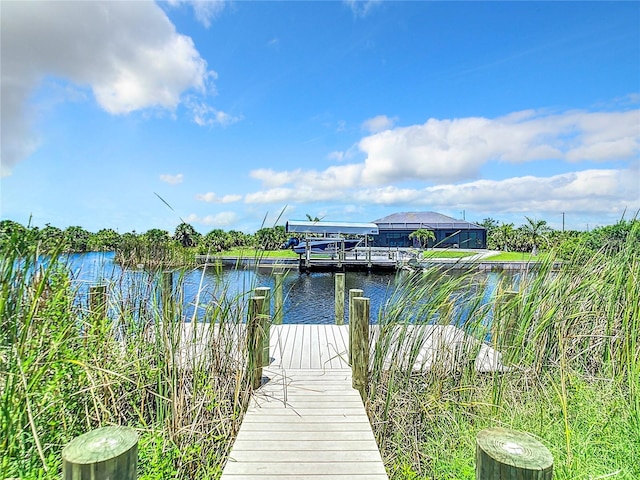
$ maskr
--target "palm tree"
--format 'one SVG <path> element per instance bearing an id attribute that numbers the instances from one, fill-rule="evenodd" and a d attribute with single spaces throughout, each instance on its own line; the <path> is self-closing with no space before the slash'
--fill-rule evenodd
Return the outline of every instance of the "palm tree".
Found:
<path id="1" fill-rule="evenodd" d="M 510 245 L 514 234 L 513 223 L 505 224 L 507 223 L 502 223 L 500 226 L 495 228 L 492 235 L 493 237 L 492 246 L 498 248 L 498 249 L 502 248 L 503 251 L 508 251 Z"/>
<path id="2" fill-rule="evenodd" d="M 538 243 L 539 238 L 545 238 L 544 233 L 545 233 L 551 230 L 546 221 L 544 220 L 533 219 L 527 216 L 525 216 L 527 223 L 523 224 L 523 229 L 530 241 L 533 246 L 532 249 L 532 255 L 535 256 L 537 255 L 537 251 Z"/>
<path id="3" fill-rule="evenodd" d="M 427 247 L 430 240 L 434 242 L 436 238 L 433 231 L 421 228 L 409 234 L 409 239 L 417 239 L 422 249 L 423 248 Z"/>
<path id="4" fill-rule="evenodd" d="M 183 222 L 177 226 L 174 235 L 174 239 L 178 242 L 184 247 L 191 247 L 196 246 L 199 235 L 191 225 L 185 222 Z"/>

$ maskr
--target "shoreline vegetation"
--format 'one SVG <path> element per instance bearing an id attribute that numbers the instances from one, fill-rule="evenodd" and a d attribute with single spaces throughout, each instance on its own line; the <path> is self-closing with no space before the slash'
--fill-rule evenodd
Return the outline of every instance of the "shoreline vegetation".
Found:
<path id="1" fill-rule="evenodd" d="M 535 271 L 520 277 L 519 284 L 500 283 L 489 303 L 483 301 L 485 277 L 472 271 L 453 276 L 433 267 L 406 275 L 376 319 L 383 331 L 373 356 L 366 406 L 390 479 L 474 479 L 475 435 L 485 427 L 500 426 L 529 432 L 547 446 L 554 456 L 555 479 L 564 480 L 614 478 L 628 480 L 640 478 L 640 272 L 640 222 L 635 219 L 573 241 L 571 250 L 561 243 L 545 250 Z M 76 436 L 103 425 L 129 425 L 140 434 L 138 479 L 218 479 L 252 391 L 244 364 L 246 346 L 231 332 L 247 319 L 243 297 L 228 298 L 224 281 L 216 285 L 215 301 L 202 306 L 198 298 L 182 299 L 184 270 L 177 273 L 169 292 L 160 269 L 152 279 L 111 285 L 106 305 L 78 295 L 62 262 L 55 261 L 67 248 L 65 243 L 51 249 L 45 262 L 40 254 L 42 240 L 29 243 L 18 229 L 2 235 L 0 270 L 0 478 L 59 479 L 62 447 Z M 470 357 L 415 373 L 406 367 L 424 339 L 416 338 L 408 358 L 392 355 L 383 326 L 433 323 L 458 324 L 468 335 L 489 343 L 503 354 L 502 363 L 511 367 L 507 372 L 477 372 Z M 196 340 L 207 345 L 206 354 L 198 356 L 181 347 L 186 301 L 203 310 L 205 321 L 220 324 L 219 332 Z M 389 367 L 382 359 L 397 358 Z M 562 258 L 562 269 L 552 268 Z"/>
<path id="2" fill-rule="evenodd" d="M 116 262 L 124 267 L 135 268 L 140 266 L 152 270 L 158 268 L 188 268 L 196 265 L 196 257 L 200 255 L 246 258 L 299 258 L 292 250 L 284 250 L 280 248 L 288 238 L 284 226 L 262 227 L 253 234 L 230 230 L 214 229 L 204 235 L 196 231 L 190 224 L 183 222 L 178 225 L 173 234 L 166 230 L 154 228 L 143 233 L 131 232 L 120 234 L 109 227 L 92 233 L 79 226 L 72 226 L 63 230 L 48 224 L 42 228 L 22 225 L 10 220 L 1 220 L 0 225 L 0 248 L 14 235 L 19 238 L 14 247 L 21 255 L 36 248 L 40 254 L 63 253 L 79 253 L 93 251 L 113 251 L 116 255 Z M 556 259 L 562 261 L 571 259 L 577 250 L 588 256 L 603 248 L 610 250 L 620 248 L 635 225 L 640 222 L 637 218 L 621 220 L 615 224 L 596 228 L 590 231 L 562 231 L 550 229 L 546 221 L 525 217 L 526 222 L 518 227 L 487 218 L 478 224 L 487 229 L 487 249 L 497 253 L 486 256 L 485 261 L 517 262 L 542 261 L 540 253 L 552 252 Z M 464 249 L 431 248 L 415 250 L 419 259 L 466 258 L 473 254 Z M 427 236 L 433 233 L 427 230 L 418 230 Z"/>

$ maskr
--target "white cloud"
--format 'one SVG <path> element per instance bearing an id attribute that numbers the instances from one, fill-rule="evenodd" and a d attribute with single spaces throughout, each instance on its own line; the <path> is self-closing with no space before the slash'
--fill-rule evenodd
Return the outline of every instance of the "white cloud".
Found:
<path id="1" fill-rule="evenodd" d="M 262 181 L 263 185 L 270 187 L 279 187 L 288 184 L 296 184 L 296 188 L 310 188 L 320 190 L 328 189 L 347 188 L 357 185 L 361 177 L 363 165 L 355 164 L 332 166 L 322 171 L 310 170 L 306 171 L 299 169 L 292 171 L 277 172 L 271 169 L 258 169 L 250 172 L 251 177 Z"/>
<path id="2" fill-rule="evenodd" d="M 590 213 L 621 211 L 625 209 L 636 210 L 640 207 L 640 190 L 637 167 L 626 170 L 596 169 L 568 173 L 546 177 L 525 176 L 499 180 L 481 180 L 455 185 L 442 185 L 418 189 L 402 189 L 395 187 L 386 187 L 358 190 L 353 197 L 358 202 L 388 205 L 409 205 L 449 208 L 453 206 L 491 213 L 510 212 L 553 212 L 566 211 Z"/>
<path id="3" fill-rule="evenodd" d="M 201 101 L 195 101 L 193 102 L 189 101 L 188 105 L 192 112 L 194 122 L 201 126 L 219 125 L 224 126 L 230 125 L 243 119 L 242 115 L 235 116 L 217 109 Z"/>
<path id="4" fill-rule="evenodd" d="M 475 178 L 483 165 L 492 160 L 514 163 L 550 159 L 573 161 L 589 160 L 596 161 L 628 160 L 637 156 L 640 151 L 640 133 L 639 110 L 624 112 L 570 112 L 554 115 L 536 114 L 532 112 L 522 112 L 495 119 L 476 117 L 448 120 L 429 119 L 425 124 L 388 130 L 363 138 L 359 143 L 359 148 L 367 155 L 362 181 L 369 184 L 382 184 L 409 179 L 417 179 L 436 182 L 456 181 Z"/>
<path id="5" fill-rule="evenodd" d="M 202 201 L 210 203 L 231 203 L 239 201 L 243 198 L 241 195 L 228 194 L 221 197 L 213 192 L 208 192 L 204 194 L 200 194 L 196 195 L 196 199 Z"/>
<path id="6" fill-rule="evenodd" d="M 2 154 L 3 174 L 8 174 L 13 166 L 32 152 L 36 143 L 26 111 L 26 105 L 32 92 L 45 77 L 56 77 L 90 89 L 100 107 L 110 114 L 124 114 L 137 110 L 149 108 L 175 109 L 180 102 L 182 92 L 192 89 L 205 96 L 214 76 L 195 48 L 191 38 L 177 33 L 175 28 L 160 7 L 151 1 L 121 2 L 51 2 L 47 1 L 19 2 L 3 2 L 1 20 L 2 42 Z"/>
<path id="7" fill-rule="evenodd" d="M 177 6 L 181 4 L 185 4 L 189 5 L 193 8 L 195 16 L 198 22 L 202 24 L 206 28 L 210 28 L 212 20 L 218 17 L 224 9 L 227 2 L 224 0 L 169 0 L 168 3 L 172 6 Z"/>
<path id="8" fill-rule="evenodd" d="M 343 194 L 343 190 L 327 188 L 323 189 L 318 189 L 308 186 L 302 185 L 295 188 L 273 188 L 252 193 L 245 195 L 245 203 L 252 203 L 263 204 L 271 203 L 282 204 L 291 202 L 298 203 L 310 203 L 318 201 L 333 201 L 340 200 Z"/>
<path id="9" fill-rule="evenodd" d="M 362 125 L 362 129 L 370 133 L 377 133 L 389 129 L 393 127 L 397 121 L 397 117 L 390 118 L 385 115 L 378 115 L 378 116 L 365 120 Z"/>
<path id="10" fill-rule="evenodd" d="M 161 174 L 160 176 L 160 180 L 166 183 L 173 185 L 182 183 L 184 178 L 183 174 L 178 174 L 174 175 L 168 174 Z"/>
<path id="11" fill-rule="evenodd" d="M 221 212 L 214 215 L 209 215 L 202 217 L 192 213 L 185 220 L 187 223 L 211 226 L 219 228 L 227 227 L 236 223 L 239 218 L 235 212 L 228 211 L 226 212 Z"/>
<path id="12" fill-rule="evenodd" d="M 373 7 L 381 3 L 381 0 L 343 0 L 345 4 L 350 7 L 355 17 L 366 17 L 369 13 Z"/>
<path id="13" fill-rule="evenodd" d="M 458 184 L 444 184 L 420 189 L 391 186 L 349 189 L 330 189 L 319 191 L 309 187 L 291 188 L 274 188 L 245 195 L 245 202 L 262 204 L 275 203 L 286 203 L 303 204 L 323 201 L 359 205 L 379 205 L 437 209 L 459 208 L 492 214 L 521 212 L 556 213 L 561 211 L 594 214 L 611 212 L 636 211 L 640 208 L 640 172 L 636 165 L 628 169 L 595 169 L 566 173 L 547 177 L 523 176 L 500 180 L 479 180 Z"/>
<path id="14" fill-rule="evenodd" d="M 473 208 L 487 205 L 487 211 L 527 211 L 528 207 L 549 208 L 562 206 L 563 210 L 587 208 L 596 211 L 623 206 L 638 208 L 640 193 L 640 182 L 638 174 L 638 154 L 640 150 L 640 111 L 602 112 L 570 111 L 562 113 L 537 112 L 530 109 L 494 119 L 476 117 L 448 120 L 431 119 L 421 125 L 389 129 L 362 139 L 357 146 L 367 155 L 364 162 L 332 166 L 320 171 L 299 169 L 287 171 L 261 169 L 250 172 L 251 177 L 261 181 L 264 189 L 245 196 L 245 203 L 307 203 L 319 201 L 334 201 L 370 204 L 455 206 Z M 595 169 L 567 173 L 550 177 L 522 176 L 505 180 L 478 180 L 482 168 L 489 164 L 509 163 L 521 165 L 544 160 L 564 161 L 566 166 L 579 161 L 622 163 L 628 166 L 619 170 Z M 427 185 L 425 189 L 402 188 L 397 185 L 405 181 L 420 182 Z M 337 160 L 344 158 L 338 151 L 330 156 Z"/>
<path id="15" fill-rule="evenodd" d="M 330 160 L 334 160 L 340 162 L 345 158 L 345 152 L 341 151 L 335 151 L 329 153 L 328 157 Z"/>

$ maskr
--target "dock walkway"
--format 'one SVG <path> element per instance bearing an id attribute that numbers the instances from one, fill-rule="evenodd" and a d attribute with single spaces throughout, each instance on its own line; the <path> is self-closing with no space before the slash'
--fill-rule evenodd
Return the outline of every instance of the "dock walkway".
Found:
<path id="1" fill-rule="evenodd" d="M 348 327 L 331 325 L 289 325 L 271 327 L 270 338 L 271 365 L 263 371 L 263 385 L 256 393 L 246 413 L 223 473 L 222 480 L 256 479 L 263 480 L 287 479 L 330 480 L 362 479 L 383 480 L 388 478 L 362 401 L 358 392 L 351 387 L 351 370 L 346 362 L 348 335 Z"/>

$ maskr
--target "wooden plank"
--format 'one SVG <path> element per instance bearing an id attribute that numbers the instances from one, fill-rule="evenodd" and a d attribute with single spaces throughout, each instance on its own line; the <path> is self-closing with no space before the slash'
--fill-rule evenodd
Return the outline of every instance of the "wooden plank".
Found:
<path id="1" fill-rule="evenodd" d="M 262 386 L 251 401 L 223 472 L 222 480 L 248 479 L 265 480 L 278 478 L 326 480 L 357 479 L 383 480 L 388 478 L 363 404 L 357 391 L 351 388 L 350 369 L 277 369 L 272 367 L 264 370 L 272 380 Z M 296 343 L 306 341 L 306 353 L 313 349 L 318 360 L 328 352 L 327 330 L 305 326 L 296 330 Z M 300 359 L 300 366 L 311 366 L 311 356 Z"/>
<path id="2" fill-rule="evenodd" d="M 229 474 L 223 473 L 223 479 L 228 480 L 279 480 L 283 479 L 300 480 L 350 480 L 354 479 L 371 480 L 388 480 L 387 474 L 360 474 L 356 473 L 343 475 L 344 474 L 334 474 L 336 475 L 317 473 L 312 473 L 308 472 L 305 474 L 281 474 L 277 475 L 263 474 L 249 474 L 245 473 L 239 474 Z"/>
<path id="3" fill-rule="evenodd" d="M 302 356 L 303 358 L 303 351 L 305 339 L 305 332 L 304 325 L 296 325 L 292 326 L 294 335 L 292 339 L 291 348 L 291 359 L 288 365 L 283 363 L 283 368 L 308 368 L 308 365 L 303 365 Z"/>
<path id="4" fill-rule="evenodd" d="M 336 436 L 335 431 L 328 431 L 324 429 L 314 431 L 310 431 L 306 429 L 297 431 L 293 430 L 258 430 L 264 433 L 265 438 L 276 438 L 282 441 L 313 441 L 317 440 L 326 441 L 333 441 Z M 370 429 L 354 430 L 341 431 L 340 436 L 341 440 L 352 441 L 370 441 L 375 440 Z M 255 438 L 251 430 L 242 430 L 238 434 L 237 441 L 242 441 Z"/>
<path id="5" fill-rule="evenodd" d="M 306 441 L 290 440 L 264 439 L 256 440 L 240 440 L 234 443 L 233 452 L 240 450 L 247 451 L 343 451 L 347 450 L 352 451 L 378 451 L 376 444 L 370 441 L 365 441 L 317 440 Z"/>
<path id="6" fill-rule="evenodd" d="M 290 462 L 290 456 L 295 455 L 296 461 L 301 463 L 320 462 L 342 463 L 343 462 L 375 462 L 379 461 L 379 455 L 377 451 L 313 451 L 298 450 L 294 451 L 235 451 L 233 457 L 230 461 L 253 463 L 262 462 L 276 463 Z"/>
<path id="7" fill-rule="evenodd" d="M 323 353 L 321 347 L 321 340 L 320 335 L 321 325 L 312 325 L 310 329 L 309 345 L 308 349 L 309 353 L 309 362 L 310 368 L 315 369 L 322 369 L 322 359 Z"/>
<path id="8" fill-rule="evenodd" d="M 310 431 L 309 425 L 304 423 L 291 423 L 281 424 L 273 422 L 264 422 L 254 421 L 250 419 L 247 423 L 243 422 L 238 436 L 246 431 L 264 432 L 266 435 L 270 432 L 306 432 Z M 332 422 L 326 421 L 321 424 L 321 431 L 330 433 L 335 432 L 371 432 L 371 427 L 369 422 L 342 422 L 342 418 L 337 421 Z"/>
<path id="9" fill-rule="evenodd" d="M 235 474 L 249 474 L 267 473 L 271 475 L 303 475 L 313 471 L 325 474 L 341 474 L 376 475 L 385 474 L 384 465 L 380 462 L 341 462 L 337 463 L 327 462 L 306 462 L 302 463 L 284 462 L 270 462 L 266 463 L 262 462 L 258 463 L 252 462 L 234 462 L 232 461 L 227 463 L 224 473 Z"/>
<path id="10" fill-rule="evenodd" d="M 242 423 L 244 427 L 245 422 L 264 423 L 278 422 L 282 423 L 315 424 L 323 425 L 327 423 L 337 423 L 341 422 L 346 423 L 359 423 L 369 425 L 368 417 L 364 416 L 360 417 L 356 417 L 340 415 L 327 415 L 323 417 L 315 417 L 315 421 L 312 419 L 304 418 L 294 414 L 288 414 L 282 415 L 273 413 L 269 413 L 261 418 L 259 415 L 246 415 Z"/>

